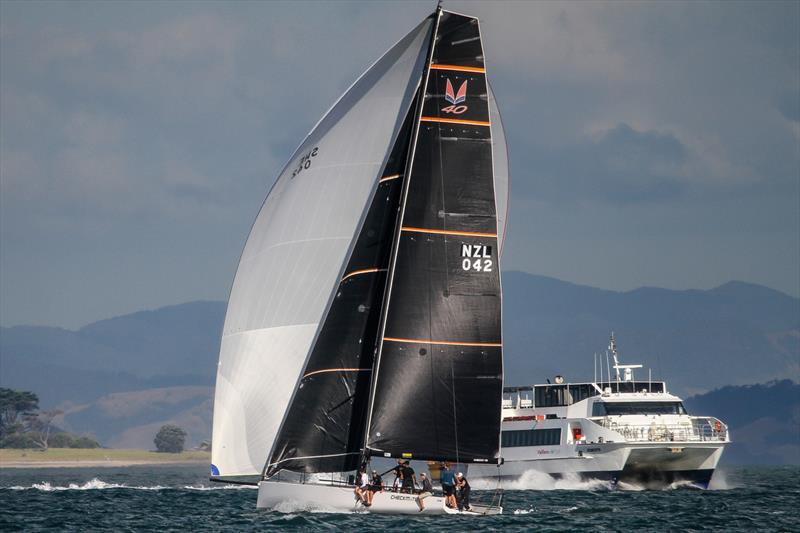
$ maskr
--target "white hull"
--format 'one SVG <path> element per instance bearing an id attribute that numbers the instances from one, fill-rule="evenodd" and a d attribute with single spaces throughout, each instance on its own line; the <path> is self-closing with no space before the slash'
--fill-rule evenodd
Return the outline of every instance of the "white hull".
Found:
<path id="1" fill-rule="evenodd" d="M 631 451 L 628 447 L 607 447 L 601 451 L 596 451 L 590 454 L 577 455 L 574 446 L 565 447 L 560 457 L 552 457 L 540 458 L 534 449 L 514 450 L 518 458 L 506 458 L 504 464 L 499 466 L 489 465 L 470 465 L 468 471 L 470 478 L 475 479 L 517 479 L 532 471 L 550 475 L 556 478 L 577 475 L 584 478 L 603 479 L 616 479 L 623 470 Z"/>
<path id="2" fill-rule="evenodd" d="M 283 512 L 310 511 L 337 512 L 364 512 L 386 514 L 442 515 L 446 514 L 481 515 L 502 513 L 502 507 L 488 507 L 472 504 L 474 512 L 463 511 L 447 508 L 443 496 L 429 496 L 424 499 L 424 509 L 421 508 L 417 495 L 383 491 L 375 493 L 370 507 L 366 507 L 356 499 L 353 487 L 323 484 L 310 484 L 263 481 L 259 485 L 257 507 Z"/>
<path id="3" fill-rule="evenodd" d="M 631 451 L 628 460 L 620 478 L 621 482 L 629 482 L 641 484 L 651 488 L 657 488 L 666 484 L 682 480 L 693 482 L 702 486 L 707 487 L 724 450 L 725 443 L 683 443 L 677 442 L 668 447 L 661 444 L 643 444 L 629 445 Z"/>
<path id="4" fill-rule="evenodd" d="M 475 480 L 494 480 L 498 479 L 516 480 L 532 472 L 546 474 L 554 478 L 578 477 L 584 479 L 600 479 L 618 482 L 642 484 L 651 488 L 657 488 L 677 481 L 684 480 L 707 486 L 723 452 L 725 444 L 718 442 L 673 442 L 668 445 L 661 443 L 621 443 L 583 444 L 575 446 L 559 446 L 567 457 L 546 458 L 524 458 L 508 460 L 501 466 L 473 465 L 469 466 L 469 477 Z M 531 449 L 529 457 L 533 456 L 535 451 Z"/>

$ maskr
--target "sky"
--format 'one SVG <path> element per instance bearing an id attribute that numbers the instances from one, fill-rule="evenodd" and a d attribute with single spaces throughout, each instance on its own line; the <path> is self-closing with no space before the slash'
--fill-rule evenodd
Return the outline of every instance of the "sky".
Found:
<path id="1" fill-rule="evenodd" d="M 434 9 L 435 2 L 16 2 L 0 1 L 0 325 L 32 324 L 76 328 L 99 319 L 198 299 L 226 300 L 245 239 L 269 186 L 303 136 L 364 69 Z M 642 286 L 709 289 L 734 279 L 759 284 L 800 296 L 800 2 L 469 2 L 445 0 L 444 7 L 481 18 L 487 68 L 505 124 L 511 164 L 510 220 L 502 267 L 608 289 L 629 290 Z"/>

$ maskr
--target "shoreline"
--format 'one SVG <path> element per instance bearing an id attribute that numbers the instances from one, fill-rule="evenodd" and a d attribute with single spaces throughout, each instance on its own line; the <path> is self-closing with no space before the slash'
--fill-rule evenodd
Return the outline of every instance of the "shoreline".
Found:
<path id="1" fill-rule="evenodd" d="M 55 461 L 0 461 L 0 470 L 4 469 L 35 468 L 92 468 L 115 467 L 146 466 L 164 466 L 187 465 L 207 465 L 208 461 L 197 459 L 187 459 L 183 460 L 164 460 L 160 461 L 136 460 L 113 460 L 61 461 L 53 460 Z"/>
<path id="2" fill-rule="evenodd" d="M 131 449 L 101 449 L 68 449 L 24 450 L 0 449 L 0 469 L 35 468 L 100 468 L 109 467 L 191 465 L 210 464 L 210 452 L 186 451 L 179 453 L 161 453 L 152 451 Z"/>

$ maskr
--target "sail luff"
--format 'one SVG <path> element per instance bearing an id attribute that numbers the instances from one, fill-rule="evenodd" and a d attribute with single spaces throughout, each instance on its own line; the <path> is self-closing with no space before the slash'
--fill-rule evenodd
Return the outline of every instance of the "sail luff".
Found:
<path id="1" fill-rule="evenodd" d="M 411 141 L 409 147 L 409 152 L 406 162 L 405 177 L 401 195 L 402 199 L 393 241 L 391 262 L 388 272 L 388 279 L 382 304 L 382 309 L 380 331 L 376 341 L 376 349 L 374 358 L 366 425 L 364 433 L 364 443 L 363 452 L 365 456 L 369 455 L 368 447 L 369 431 L 372 421 L 377 382 L 379 372 L 390 299 L 399 248 L 399 243 L 407 201 L 410 178 L 413 168 L 413 163 L 423 109 L 427 85 L 430 73 L 430 67 L 435 46 L 439 23 L 442 11 L 441 7 L 437 6 L 429 44 L 429 49 L 419 89 L 419 93 Z"/>

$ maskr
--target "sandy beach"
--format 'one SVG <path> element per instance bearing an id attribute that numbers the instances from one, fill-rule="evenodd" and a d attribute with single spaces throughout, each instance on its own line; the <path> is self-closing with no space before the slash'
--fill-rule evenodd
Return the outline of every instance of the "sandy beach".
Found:
<path id="1" fill-rule="evenodd" d="M 45 451 L 35 450 L 0 449 L 0 468 L 82 468 L 121 467 L 143 465 L 157 466 L 162 465 L 193 464 L 208 464 L 210 460 L 210 453 L 201 451 L 187 451 L 179 453 L 160 453 L 146 450 L 126 449 L 49 449 Z"/>

